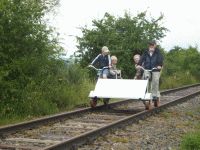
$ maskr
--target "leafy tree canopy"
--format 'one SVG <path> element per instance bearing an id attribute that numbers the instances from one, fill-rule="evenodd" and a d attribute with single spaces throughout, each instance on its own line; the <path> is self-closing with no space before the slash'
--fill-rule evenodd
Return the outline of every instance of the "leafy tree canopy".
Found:
<path id="1" fill-rule="evenodd" d="M 162 26 L 162 21 L 163 17 L 162 13 L 158 18 L 152 18 L 147 16 L 147 12 L 143 12 L 133 16 L 129 13 L 125 12 L 124 17 L 115 17 L 108 13 L 106 13 L 102 19 L 98 20 L 93 20 L 93 28 L 91 29 L 86 27 L 82 27 L 82 31 L 83 35 L 82 37 L 76 37 L 79 43 L 78 50 L 75 54 L 77 61 L 79 61 L 83 67 L 87 66 L 101 51 L 102 46 L 107 45 L 110 50 L 112 55 L 117 55 L 119 62 L 118 66 L 122 71 L 124 78 L 133 78 L 135 70 L 132 63 L 133 62 L 132 58 L 133 54 L 139 53 L 140 55 L 147 47 L 147 43 L 151 40 L 160 40 L 164 37 L 167 30 L 166 28 Z"/>
<path id="2" fill-rule="evenodd" d="M 195 78 L 199 80 L 200 74 L 199 70 L 200 68 L 199 63 L 200 65 L 200 58 L 199 60 L 200 54 L 197 47 L 194 47 L 190 46 L 186 49 L 182 48 L 178 46 L 176 46 L 166 54 L 166 60 L 164 70 L 166 76 L 170 76 L 179 74 L 183 74 L 187 76 L 187 75 L 192 74 Z"/>
<path id="3" fill-rule="evenodd" d="M 15 111 L 17 112 L 19 107 L 23 110 L 22 107 L 26 107 L 22 104 L 32 98 L 36 99 L 36 95 L 44 95 L 45 92 L 41 93 L 36 93 L 36 91 L 41 91 L 43 87 L 48 87 L 47 83 L 48 83 L 50 79 L 53 83 L 55 79 L 52 76 L 57 74 L 60 62 L 56 59 L 56 55 L 63 49 L 59 45 L 58 38 L 55 34 L 52 28 L 47 25 L 44 19 L 49 12 L 53 12 L 59 0 L 1 0 L 0 3 L 0 71 L 0 114 L 3 114 L 8 111 L 10 112 Z M 27 95 L 31 96 L 28 99 Z M 27 106 L 28 109 L 32 106 Z"/>

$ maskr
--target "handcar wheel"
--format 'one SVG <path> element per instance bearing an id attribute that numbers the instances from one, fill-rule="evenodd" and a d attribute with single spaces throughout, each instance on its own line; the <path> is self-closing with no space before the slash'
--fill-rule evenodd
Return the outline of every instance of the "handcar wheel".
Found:
<path id="1" fill-rule="evenodd" d="M 145 110 L 151 110 L 152 109 L 151 102 L 152 101 L 147 101 L 149 102 L 145 102 Z"/>
<path id="2" fill-rule="evenodd" d="M 97 100 L 98 99 L 94 98 L 90 100 L 90 104 L 91 108 L 95 108 L 97 104 Z"/>
<path id="3" fill-rule="evenodd" d="M 104 105 L 108 105 L 109 104 L 109 100 L 110 99 L 107 98 L 103 99 L 103 101 Z"/>

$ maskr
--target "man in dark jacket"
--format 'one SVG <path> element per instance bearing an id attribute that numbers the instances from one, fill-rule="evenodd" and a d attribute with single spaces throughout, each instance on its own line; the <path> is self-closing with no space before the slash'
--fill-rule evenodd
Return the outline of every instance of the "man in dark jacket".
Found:
<path id="1" fill-rule="evenodd" d="M 163 57 L 160 51 L 156 46 L 157 46 L 155 41 L 150 41 L 149 44 L 148 50 L 145 51 L 142 56 L 138 64 L 139 64 L 139 67 L 143 66 L 145 70 L 152 70 L 152 72 L 148 71 L 144 71 L 143 79 L 144 78 L 149 77 L 151 80 L 151 88 L 152 98 L 154 102 L 154 106 L 156 106 L 156 108 L 159 104 L 160 98 L 159 100 L 160 95 L 159 88 L 159 84 L 160 72 L 162 68 L 163 64 Z"/>

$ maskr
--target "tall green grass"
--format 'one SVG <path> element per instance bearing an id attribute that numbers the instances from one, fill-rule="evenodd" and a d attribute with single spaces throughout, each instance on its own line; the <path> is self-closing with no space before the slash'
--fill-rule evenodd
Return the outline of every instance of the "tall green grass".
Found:
<path id="1" fill-rule="evenodd" d="M 11 98 L 6 101 L 0 101 L 0 125 L 7 124 L 31 118 L 47 115 L 60 112 L 60 111 L 64 111 L 69 110 L 75 107 L 83 105 L 88 105 L 89 99 L 88 97 L 89 91 L 93 89 L 94 83 L 88 78 L 87 70 L 83 69 L 78 65 L 74 64 L 69 64 L 65 65 L 61 65 L 57 67 L 59 68 L 55 68 L 55 74 L 47 74 L 44 78 L 41 76 L 37 79 L 32 80 L 28 83 L 26 87 L 22 89 L 17 89 L 20 94 L 20 98 L 16 97 Z"/>
<path id="2" fill-rule="evenodd" d="M 163 89 L 168 89 L 178 87 L 185 85 L 193 84 L 199 82 L 194 76 L 189 73 L 188 73 L 182 72 L 184 73 L 175 73 L 172 75 L 167 75 L 163 74 L 163 77 L 161 74 L 161 79 L 160 77 L 161 83 L 160 88 Z"/>

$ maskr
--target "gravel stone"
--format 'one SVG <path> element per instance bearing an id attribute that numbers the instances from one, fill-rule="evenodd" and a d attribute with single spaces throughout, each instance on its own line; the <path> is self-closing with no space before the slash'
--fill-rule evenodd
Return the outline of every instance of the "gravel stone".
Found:
<path id="1" fill-rule="evenodd" d="M 100 150 L 170 150 L 179 149 L 180 143 L 184 134 L 186 133 L 194 131 L 200 123 L 200 97 L 198 96 L 188 101 L 178 105 L 171 107 L 160 113 L 150 117 L 144 120 L 141 120 L 137 123 L 128 126 L 122 129 L 117 129 L 104 136 L 98 138 L 94 141 L 89 144 L 84 145 L 78 148 L 78 150 L 95 150 L 93 149 Z"/>

